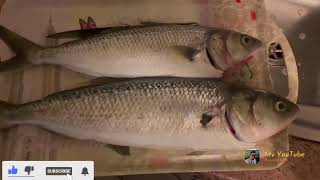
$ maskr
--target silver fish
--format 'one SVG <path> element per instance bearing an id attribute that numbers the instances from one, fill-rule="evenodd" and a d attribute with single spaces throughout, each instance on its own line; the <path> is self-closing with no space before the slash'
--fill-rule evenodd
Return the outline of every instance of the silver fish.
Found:
<path id="1" fill-rule="evenodd" d="M 0 66 L 0 71 L 6 71 L 31 64 L 55 64 L 63 66 L 78 72 L 98 77 L 108 76 L 113 77 L 169 76 L 186 77 L 220 77 L 223 70 L 247 58 L 250 54 L 261 46 L 261 42 L 257 39 L 237 32 L 201 26 L 196 24 L 160 24 L 156 25 L 145 25 L 123 28 L 116 28 L 102 31 L 93 36 L 73 41 L 51 48 L 43 48 L 29 41 L 4 27 L 0 26 L 0 36 L 18 55 Z"/>
<path id="2" fill-rule="evenodd" d="M 216 79 L 192 78 L 140 78 L 87 87 L 56 93 L 41 100 L 20 105 L 11 105 L 4 103 L 0 103 L 0 122 L 2 128 L 17 124 L 28 124 L 40 126 L 46 129 L 78 139 L 89 139 L 122 146 L 157 148 L 204 150 L 228 150 L 243 149 L 253 146 L 256 142 L 269 137 L 286 128 L 293 120 L 298 110 L 297 105 L 285 99 L 272 94 L 247 88 L 235 88 Z"/>

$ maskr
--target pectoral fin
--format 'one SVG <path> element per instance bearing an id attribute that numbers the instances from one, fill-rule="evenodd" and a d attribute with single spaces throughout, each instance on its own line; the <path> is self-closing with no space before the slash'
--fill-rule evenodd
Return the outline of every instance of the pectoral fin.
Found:
<path id="1" fill-rule="evenodd" d="M 107 146 L 107 147 L 118 153 L 123 156 L 129 156 L 130 154 L 130 147 L 128 146 L 122 146 L 109 144 L 105 146 Z"/>
<path id="2" fill-rule="evenodd" d="M 176 52 L 181 54 L 185 57 L 191 61 L 194 61 L 201 52 L 201 49 L 196 49 L 191 47 L 183 46 L 174 46 L 173 48 Z"/>
<path id="3" fill-rule="evenodd" d="M 203 127 L 207 127 L 206 126 L 214 117 L 214 115 L 209 114 L 206 113 L 202 114 L 202 116 L 200 122 L 201 123 Z"/>
<path id="4" fill-rule="evenodd" d="M 222 112 L 222 110 L 218 108 L 214 108 L 209 111 L 204 113 L 203 113 L 201 118 L 200 123 L 203 125 L 201 126 L 205 128 L 209 122 L 211 122 L 212 119 L 217 116 L 221 116 Z"/>

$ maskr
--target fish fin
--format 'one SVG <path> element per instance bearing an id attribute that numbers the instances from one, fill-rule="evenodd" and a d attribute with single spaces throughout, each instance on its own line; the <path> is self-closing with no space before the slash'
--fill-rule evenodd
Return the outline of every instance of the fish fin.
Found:
<path id="1" fill-rule="evenodd" d="M 10 123 L 10 117 L 7 115 L 6 115 L 8 111 L 12 108 L 14 108 L 17 106 L 0 100 L 0 129 L 5 129 L 11 127 L 13 124 Z"/>
<path id="2" fill-rule="evenodd" d="M 105 77 L 100 77 L 98 78 L 90 79 L 84 82 L 81 82 L 71 86 L 70 86 L 65 89 L 73 89 L 81 87 L 91 86 L 107 84 L 108 83 L 124 81 L 129 79 L 131 78 L 121 78 Z"/>
<path id="3" fill-rule="evenodd" d="M 204 113 L 203 112 L 200 122 L 202 125 L 202 127 L 206 127 L 209 122 L 211 122 L 212 119 L 217 116 L 221 116 L 222 112 L 222 110 L 218 108 L 214 108 L 209 111 Z"/>
<path id="4" fill-rule="evenodd" d="M 87 20 L 87 24 L 90 30 L 91 29 L 97 28 L 97 26 L 95 22 L 91 16 L 88 16 Z"/>
<path id="5" fill-rule="evenodd" d="M 31 52 L 32 53 L 38 51 L 42 49 L 42 47 L 26 39 L 4 27 L 0 25 L 0 37 L 6 44 L 10 46 L 10 47 L 17 55 L 22 56 L 27 54 Z"/>
<path id="6" fill-rule="evenodd" d="M 97 78 L 89 80 L 90 84 L 93 85 L 99 85 L 108 83 L 117 82 L 124 81 L 129 79 L 131 78 L 122 78 L 106 77 L 100 77 L 98 78 Z"/>
<path id="7" fill-rule="evenodd" d="M 10 71 L 16 69 L 23 69 L 29 67 L 32 63 L 33 65 L 31 58 L 30 61 L 27 57 L 31 54 L 34 54 L 40 50 L 44 48 L 26 39 L 4 27 L 0 25 L 0 37 L 15 53 L 17 55 L 6 62 L 1 63 L 0 66 L 1 71 Z"/>
<path id="8" fill-rule="evenodd" d="M 0 71 L 1 73 L 14 72 L 22 71 L 34 66 L 30 63 L 22 59 L 18 56 L 16 56 L 8 60 L 1 62 L 0 63 Z"/>
<path id="9" fill-rule="evenodd" d="M 174 46 L 173 48 L 176 52 L 181 54 L 191 61 L 191 62 L 194 61 L 201 52 L 203 50 L 199 49 L 196 49 L 191 47 L 185 46 Z"/>
<path id="10" fill-rule="evenodd" d="M 58 39 L 75 38 L 87 38 L 93 36 L 94 36 L 101 33 L 102 32 L 107 30 L 109 28 L 94 28 L 92 29 L 84 29 L 68 31 L 61 32 L 48 35 L 47 38 Z"/>
<path id="11" fill-rule="evenodd" d="M 99 28 L 87 28 L 87 24 L 88 25 L 83 19 L 79 19 L 79 23 L 80 23 L 82 29 L 77 30 L 67 31 L 57 33 L 48 35 L 47 38 L 59 39 L 74 38 L 87 38 L 95 35 L 117 31 L 126 29 L 130 27 L 132 28 L 136 27 L 145 26 L 153 26 L 171 24 L 178 24 L 176 23 L 168 23 L 148 22 L 141 22 L 140 25 L 131 25 L 125 24 L 122 26 L 114 26 Z M 199 25 L 196 23 L 181 23 L 181 25 Z M 89 18 L 88 16 L 88 20 L 89 22 Z"/>
<path id="12" fill-rule="evenodd" d="M 199 25 L 199 24 L 195 22 L 181 23 L 169 23 L 157 22 L 147 21 L 143 21 L 139 24 L 144 25 L 150 26 L 159 25 L 170 25 L 174 24 L 181 25 Z"/>
<path id="13" fill-rule="evenodd" d="M 129 156 L 130 154 L 130 148 L 129 146 L 125 146 L 115 145 L 109 144 L 105 146 L 107 146 L 107 147 L 114 151 L 123 156 Z"/>
<path id="14" fill-rule="evenodd" d="M 206 153 L 205 151 L 194 151 L 192 152 L 187 154 L 187 156 L 198 156 L 202 155 Z"/>
<path id="15" fill-rule="evenodd" d="M 200 122 L 201 123 L 203 127 L 207 127 L 206 126 L 214 117 L 215 116 L 207 113 L 206 113 L 202 114 L 202 116 Z"/>
<path id="16" fill-rule="evenodd" d="M 81 29 L 88 29 L 88 26 L 86 21 L 81 18 L 79 18 L 79 24 Z"/>
<path id="17" fill-rule="evenodd" d="M 71 38 L 82 39 L 94 36 L 105 33 L 108 33 L 121 30 L 127 29 L 130 26 L 121 26 L 117 27 L 107 27 L 101 28 L 83 29 L 69 31 L 65 31 L 48 35 L 47 38 L 56 39 L 64 39 Z"/>
<path id="18" fill-rule="evenodd" d="M 169 23 L 154 22 L 150 21 L 143 21 L 139 23 L 142 25 L 146 25 L 145 26 L 151 25 L 149 26 L 158 25 L 164 25 Z"/>

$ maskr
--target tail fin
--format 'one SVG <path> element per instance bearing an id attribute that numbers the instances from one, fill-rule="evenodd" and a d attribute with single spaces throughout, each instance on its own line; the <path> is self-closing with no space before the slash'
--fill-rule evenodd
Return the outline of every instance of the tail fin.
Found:
<path id="1" fill-rule="evenodd" d="M 9 127 L 13 125 L 13 124 L 10 123 L 10 116 L 8 114 L 10 110 L 16 107 L 15 105 L 11 104 L 8 103 L 0 100 L 0 129 L 4 129 Z"/>
<path id="2" fill-rule="evenodd" d="M 27 69 L 27 68 L 32 66 L 33 65 L 25 60 L 24 60 L 17 56 L 16 56 L 12 58 L 3 62 L 0 62 L 0 72 L 14 72 Z"/>
<path id="3" fill-rule="evenodd" d="M 28 65 L 32 64 L 31 60 L 28 59 L 28 55 L 31 55 L 38 51 L 42 49 L 42 47 L 26 39 L 4 27 L 0 25 L 0 38 L 16 53 L 16 57 L 12 58 L 12 60 L 12 62 L 5 63 L 1 63 L 0 66 L 0 72 L 5 71 L 7 71 L 6 67 L 10 67 L 9 69 L 13 68 L 13 69 L 17 69 L 19 68 L 26 67 L 26 65 Z M 18 68 L 14 68 L 16 66 Z M 11 60 L 7 60 L 10 61 L 11 61 Z"/>
<path id="4" fill-rule="evenodd" d="M 27 55 L 28 53 L 37 51 L 41 49 L 42 49 L 42 47 L 24 38 L 17 34 L 2 26 L 0 26 L 0 38 L 5 41 L 17 55 L 21 56 L 23 55 Z"/>

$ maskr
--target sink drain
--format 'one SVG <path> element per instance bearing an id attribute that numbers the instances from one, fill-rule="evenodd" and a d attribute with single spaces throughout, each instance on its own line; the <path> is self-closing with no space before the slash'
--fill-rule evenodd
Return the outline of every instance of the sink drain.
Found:
<path id="1" fill-rule="evenodd" d="M 268 56 L 269 62 L 268 60 L 269 69 L 271 77 L 273 89 L 275 93 L 283 97 L 287 96 L 289 92 L 287 72 L 285 64 L 284 56 L 282 46 L 278 43 L 274 42 L 269 45 L 268 52 Z"/>
<path id="2" fill-rule="evenodd" d="M 268 54 L 269 60 L 269 64 L 273 66 L 283 66 L 284 64 L 284 56 L 282 48 L 280 44 L 275 42 L 274 42 L 269 45 Z"/>

